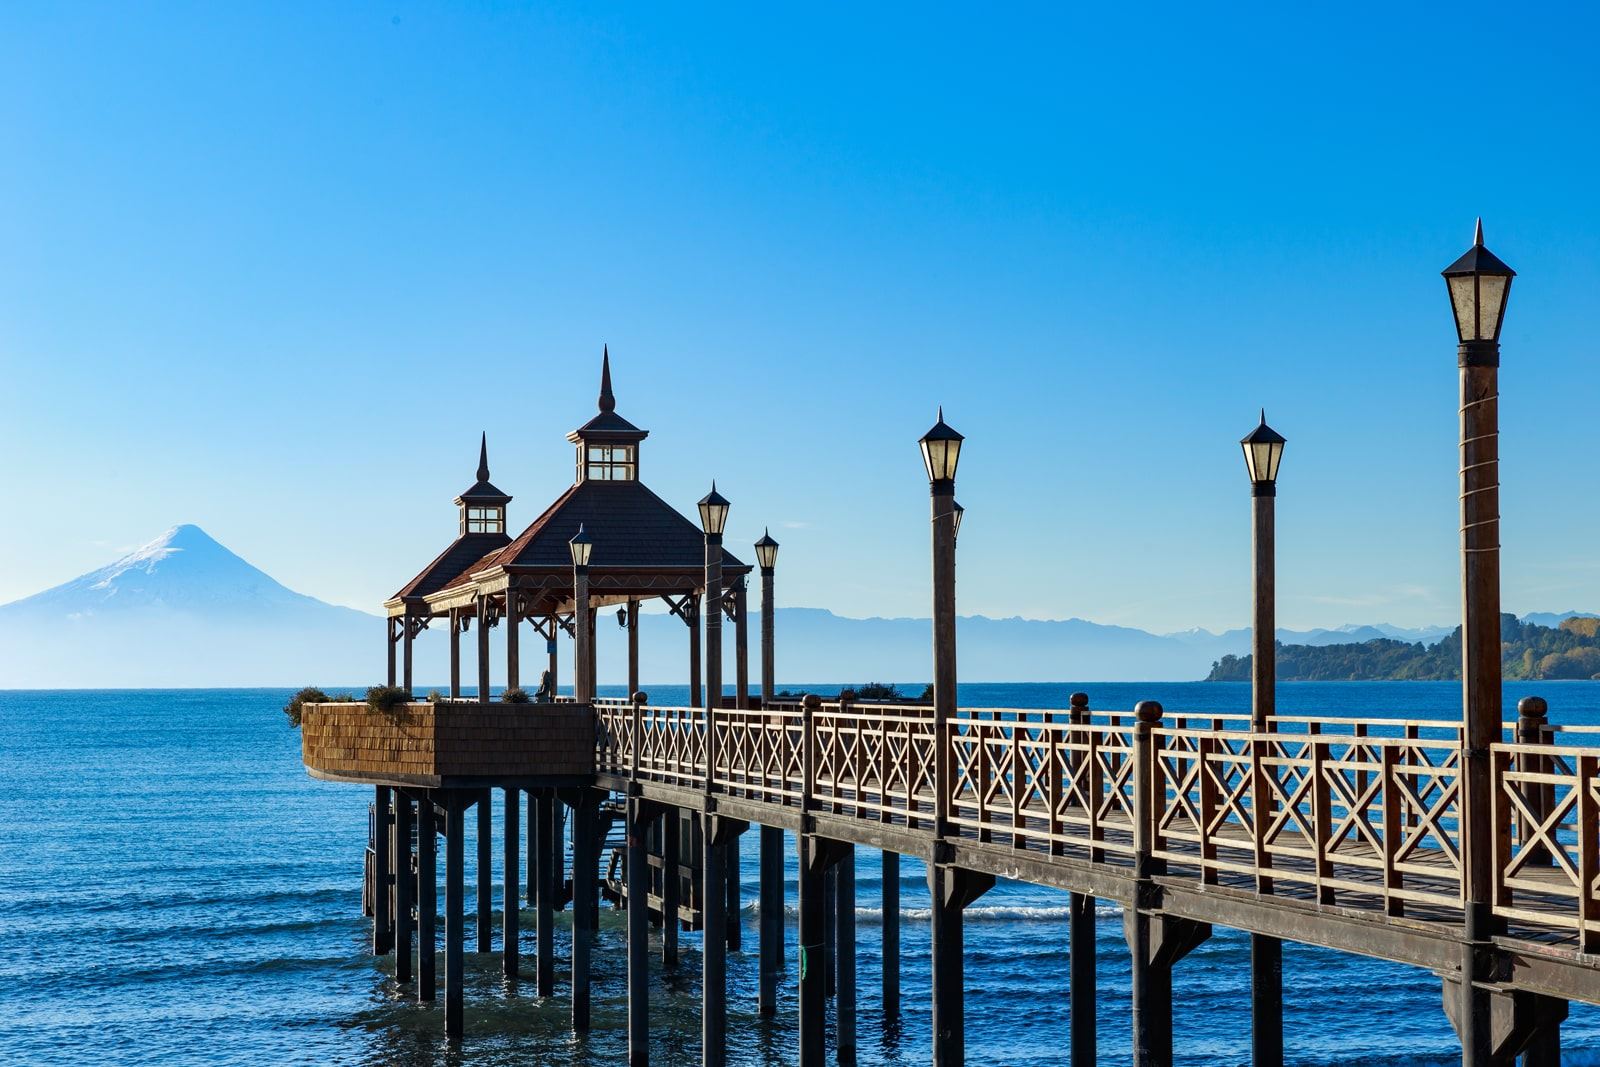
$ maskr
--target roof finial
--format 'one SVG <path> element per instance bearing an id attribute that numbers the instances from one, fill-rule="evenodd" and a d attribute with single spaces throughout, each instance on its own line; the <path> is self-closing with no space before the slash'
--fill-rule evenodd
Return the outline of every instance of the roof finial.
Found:
<path id="1" fill-rule="evenodd" d="M 603 350 L 603 360 L 601 388 L 598 405 L 601 413 L 612 413 L 615 408 L 615 401 L 612 389 L 609 365 L 609 356 L 608 345 L 604 345 Z"/>
<path id="2" fill-rule="evenodd" d="M 487 457 L 486 434 L 485 430 L 482 435 L 480 446 L 480 458 L 477 473 L 477 480 L 480 482 L 488 482 L 490 475 Z"/>
<path id="3" fill-rule="evenodd" d="M 942 403 L 938 405 L 937 422 L 941 423 L 943 422 Z"/>
<path id="4" fill-rule="evenodd" d="M 1266 423 L 1264 411 L 1264 407 L 1262 407 L 1260 413 L 1260 424 L 1265 425 Z"/>
<path id="5" fill-rule="evenodd" d="M 1483 235 L 1482 220 L 1480 215 L 1476 222 L 1474 242 L 1475 246 L 1483 246 Z"/>

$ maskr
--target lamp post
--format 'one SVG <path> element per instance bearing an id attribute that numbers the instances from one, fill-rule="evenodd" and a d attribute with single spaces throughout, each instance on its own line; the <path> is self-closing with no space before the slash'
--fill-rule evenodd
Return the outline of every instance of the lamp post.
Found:
<path id="1" fill-rule="evenodd" d="M 762 826 L 759 832 L 760 901 L 758 1014 L 769 1017 L 776 1014 L 778 989 L 783 977 L 783 907 L 784 877 L 783 832 L 781 828 Z M 762 537 L 753 545 L 760 573 L 762 598 L 760 623 L 761 695 L 763 709 L 769 709 L 775 693 L 774 576 L 779 543 L 765 530 Z"/>
<path id="2" fill-rule="evenodd" d="M 702 902 L 703 976 L 702 1034 L 704 1067 L 720 1067 L 725 1061 L 726 996 L 727 872 L 726 823 L 718 816 L 708 811 L 703 817 L 703 877 L 705 889 Z M 722 581 L 722 538 L 730 505 L 713 484 L 710 492 L 697 503 L 705 537 L 705 582 L 704 597 L 706 712 L 705 725 L 706 793 L 712 792 L 718 764 L 716 720 L 722 701 L 721 667 L 723 598 Z"/>
<path id="3" fill-rule="evenodd" d="M 593 545 L 581 524 L 579 531 L 569 542 L 574 578 L 574 614 L 575 655 L 574 688 L 576 702 L 583 703 L 592 700 L 592 680 L 588 672 L 590 631 L 589 622 L 588 568 Z"/>
<path id="4" fill-rule="evenodd" d="M 1252 732 L 1268 733 L 1275 710 L 1275 513 L 1276 480 L 1286 439 L 1267 425 L 1263 409 L 1258 427 L 1240 440 L 1251 486 L 1253 529 L 1253 583 L 1251 709 Z M 1282 947 L 1280 939 L 1260 934 L 1251 934 L 1252 1060 L 1254 1067 L 1281 1067 L 1283 1060 L 1282 1019 Z"/>
<path id="5" fill-rule="evenodd" d="M 955 583 L 956 508 L 954 483 L 963 437 L 944 422 L 941 409 L 936 423 L 919 441 L 930 488 L 933 578 L 933 724 L 936 857 L 943 838 L 948 832 L 952 788 L 950 720 L 956 708 L 956 616 Z M 947 863 L 934 862 L 927 865 L 933 914 L 931 923 L 933 1067 L 957 1067 L 964 1062 L 963 988 L 964 984 L 964 909 L 993 882 Z"/>
<path id="6" fill-rule="evenodd" d="M 1463 1044 L 1463 1064 L 1487 1064 L 1492 1054 L 1488 994 L 1474 982 L 1485 978 L 1492 954 L 1484 950 L 1493 935 L 1491 896 L 1493 877 L 1490 748 L 1500 735 L 1502 707 L 1501 684 L 1498 476 L 1498 397 L 1499 337 L 1514 271 L 1484 246 L 1480 218 L 1472 247 L 1443 272 L 1457 328 L 1460 393 L 1460 510 L 1463 617 L 1462 652 L 1463 703 L 1462 764 L 1464 781 L 1462 850 L 1465 879 L 1465 933 L 1459 1033 Z"/>

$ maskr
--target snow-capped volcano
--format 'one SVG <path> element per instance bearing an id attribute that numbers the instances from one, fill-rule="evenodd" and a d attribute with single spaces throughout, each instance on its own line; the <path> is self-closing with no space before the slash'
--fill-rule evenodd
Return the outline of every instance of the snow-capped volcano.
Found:
<path id="1" fill-rule="evenodd" d="M 264 608 L 348 611 L 294 592 L 230 551 L 194 524 L 174 526 L 161 536 L 108 565 L 53 588 L 1 607 L 0 615 L 27 613 L 74 617 L 146 609 L 210 614 Z"/>
<path id="2" fill-rule="evenodd" d="M 106 566 L 29 597 L 0 606 L 0 688 L 41 687 L 286 685 L 377 681 L 383 667 L 382 622 L 378 618 L 294 592 L 223 546 L 195 524 L 175 526 L 154 540 Z"/>

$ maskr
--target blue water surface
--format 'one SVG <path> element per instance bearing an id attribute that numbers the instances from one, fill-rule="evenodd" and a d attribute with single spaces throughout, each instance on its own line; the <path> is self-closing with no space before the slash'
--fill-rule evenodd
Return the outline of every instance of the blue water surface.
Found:
<path id="1" fill-rule="evenodd" d="M 624 940 L 620 916 L 605 909 L 595 957 L 595 1033 L 578 1043 L 567 1028 L 566 936 L 558 936 L 557 996 L 541 1002 L 528 983 L 505 984 L 497 954 L 467 956 L 466 1043 L 458 1053 L 443 1047 L 441 1007 L 418 1005 L 391 981 L 392 960 L 372 958 L 360 909 L 360 876 L 370 790 L 313 781 L 300 764 L 299 739 L 280 713 L 288 692 L 271 690 L 0 692 L 0 1063 L 609 1065 L 625 1062 Z M 1067 1065 L 1067 899 L 1058 891 L 1003 882 L 970 911 L 967 938 L 968 1059 L 973 1064 Z M 1459 1063 L 1459 1047 L 1440 1007 L 1439 981 L 1426 971 L 1290 944 L 1285 948 L 1286 1034 L 1290 1063 L 1427 1065 Z M 898 1026 L 885 1028 L 880 999 L 879 857 L 863 849 L 858 855 L 859 1062 L 878 1066 L 928 1062 L 927 888 L 918 863 L 902 861 L 904 1011 Z M 1221 929 L 1176 972 L 1177 1062 L 1212 1067 L 1248 1063 L 1248 941 L 1243 935 Z M 777 1020 L 754 1016 L 756 974 L 755 841 L 743 848 L 745 950 L 730 957 L 730 1062 L 738 1067 L 777 1067 L 795 1058 L 793 851 L 790 847 L 789 974 Z M 1248 710 L 1248 686 L 1222 683 L 963 684 L 961 702 L 973 706 L 1064 707 L 1068 693 L 1085 688 L 1098 708 L 1127 708 L 1140 699 L 1159 699 L 1172 713 L 1239 713 Z M 1280 712 L 1451 718 L 1459 715 L 1459 687 L 1452 683 L 1299 683 L 1280 686 Z M 698 935 L 685 934 L 680 966 L 652 972 L 653 1063 L 698 1063 Z M 1130 1040 L 1128 959 L 1116 908 L 1100 905 L 1098 1019 L 1103 1063 L 1127 1062 Z M 1600 682 L 1507 685 L 1507 705 L 1535 690 L 1550 700 L 1552 721 L 1600 723 Z M 1563 1033 L 1566 1064 L 1600 1063 L 1600 1010 L 1576 1005 Z M 683 701 L 684 687 L 651 686 L 656 701 Z M 524 959 L 532 955 L 532 915 L 523 915 Z"/>

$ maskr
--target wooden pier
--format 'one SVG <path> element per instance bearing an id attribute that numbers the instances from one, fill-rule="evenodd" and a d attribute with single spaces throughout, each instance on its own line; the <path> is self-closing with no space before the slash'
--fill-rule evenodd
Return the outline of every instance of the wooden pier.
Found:
<path id="1" fill-rule="evenodd" d="M 1440 976 L 1442 1008 L 1457 1028 L 1466 1067 L 1557 1065 L 1568 1002 L 1600 1003 L 1600 729 L 1561 725 L 1540 698 L 1525 698 L 1512 719 L 1500 709 L 1496 371 L 1499 326 L 1512 272 L 1482 246 L 1481 228 L 1473 249 L 1446 272 L 1460 333 L 1464 611 L 1463 715 L 1461 720 L 1279 716 L 1273 702 L 1272 501 L 1284 440 L 1264 422 L 1243 441 L 1253 491 L 1256 655 L 1250 714 L 1195 716 L 1148 701 L 1126 710 L 1097 709 L 1086 693 L 1051 711 L 957 706 L 954 475 L 963 439 L 941 419 L 920 441 L 930 484 L 933 577 L 932 702 L 896 705 L 839 699 L 776 700 L 772 600 L 777 543 L 766 535 L 754 545 L 761 579 L 760 694 L 749 692 L 746 566 L 722 548 L 729 503 L 714 489 L 699 502 L 700 530 L 639 483 L 640 430 L 616 415 L 607 357 L 597 415 L 568 438 L 578 447 L 578 481 L 514 541 L 505 531 L 507 496 L 490 484 L 485 443 L 475 484 L 459 497 L 459 537 L 389 602 L 389 685 L 412 689 L 412 642 L 436 621 L 449 633 L 450 697 L 389 708 L 347 703 L 304 707 L 304 761 L 313 775 L 373 787 L 367 893 L 375 953 L 395 952 L 395 980 L 435 997 L 436 839 L 445 838 L 446 1036 L 463 1039 L 464 813 L 478 809 L 477 951 L 491 951 L 489 791 L 505 791 L 502 945 L 506 975 L 519 976 L 520 794 L 528 794 L 526 891 L 536 915 L 534 990 L 554 993 L 554 913 L 570 898 L 559 839 L 564 820 L 572 830 L 572 1029 L 589 1029 L 589 970 L 601 884 L 626 909 L 629 1064 L 647 1063 L 650 1025 L 647 928 L 658 920 L 664 963 L 675 965 L 680 924 L 702 931 L 702 1064 L 721 1067 L 727 1051 L 726 951 L 739 948 L 738 848 L 750 829 L 760 851 L 758 1016 L 772 1015 L 785 976 L 784 835 L 798 848 L 798 1049 L 802 1067 L 826 1063 L 825 1002 L 836 999 L 833 1056 L 850 1064 L 856 1052 L 855 855 L 864 847 L 883 857 L 883 1014 L 891 1024 L 901 1010 L 899 857 L 926 863 L 931 899 L 932 1063 L 944 1067 L 964 1062 L 964 911 L 1001 879 L 1024 880 L 1069 894 L 1070 1046 L 1075 1067 L 1095 1064 L 1095 901 L 1117 902 L 1131 953 L 1131 1057 L 1141 1067 L 1172 1063 L 1174 969 L 1220 925 L 1251 933 L 1252 1064 L 1283 1064 L 1281 942 L 1292 941 L 1423 967 Z M 637 690 L 639 604 L 657 596 L 687 625 L 689 703 L 662 707 Z M 596 615 L 614 605 L 627 640 L 630 700 L 595 698 Z M 519 690 L 519 630 L 525 621 L 546 639 L 549 661 L 537 702 Z M 489 632 L 499 626 L 506 644 L 505 698 L 490 700 Z M 478 682 L 473 698 L 461 689 L 461 636 L 476 626 Z M 560 634 L 573 636 L 573 697 L 554 696 Z M 732 696 L 723 687 L 721 625 L 726 616 L 736 631 Z M 612 857 L 600 853 L 614 826 L 623 832 Z"/>

